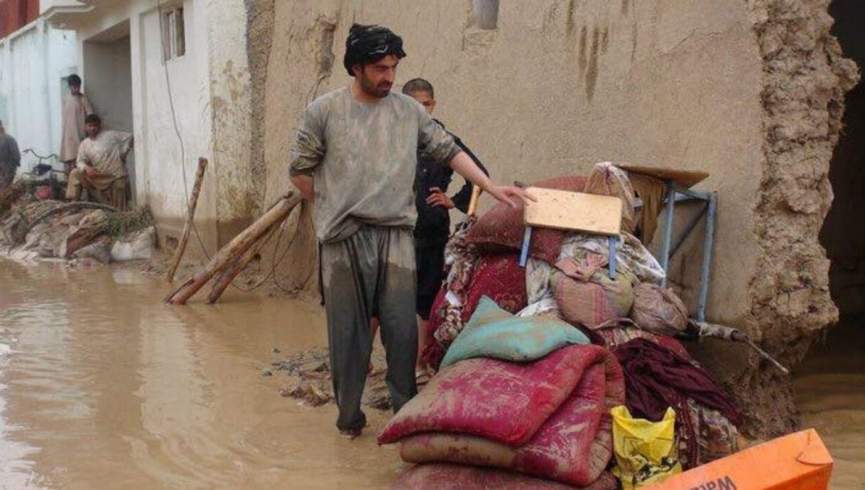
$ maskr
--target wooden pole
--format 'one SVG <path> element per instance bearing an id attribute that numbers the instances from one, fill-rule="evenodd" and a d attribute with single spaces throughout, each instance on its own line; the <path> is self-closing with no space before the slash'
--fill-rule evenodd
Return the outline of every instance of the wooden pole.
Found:
<path id="1" fill-rule="evenodd" d="M 204 173 L 208 163 L 207 159 L 200 157 L 198 161 L 198 165 L 196 177 L 188 206 L 186 221 L 184 225 L 183 232 L 176 251 L 173 263 L 168 272 L 167 277 L 169 282 L 173 281 L 177 268 L 178 268 L 186 248 L 191 230 L 199 196 L 203 181 Z"/>
<path id="2" fill-rule="evenodd" d="M 469 204 L 467 211 L 467 216 L 474 216 L 477 210 L 478 203 L 481 192 L 481 188 L 477 185 L 473 185 L 472 191 Z"/>
<path id="3" fill-rule="evenodd" d="M 200 289 L 217 273 L 225 268 L 233 261 L 245 253 L 274 226 L 286 219 L 291 211 L 302 199 L 299 193 L 291 192 L 282 198 L 267 212 L 238 235 L 228 244 L 217 252 L 203 270 L 197 273 L 166 297 L 165 301 L 171 304 L 182 305 Z"/>
<path id="4" fill-rule="evenodd" d="M 245 254 L 233 261 L 221 272 L 213 279 L 213 285 L 207 300 L 208 304 L 215 303 L 236 277 L 239 273 L 243 271 L 247 266 L 258 254 L 254 248 L 250 248 Z"/>

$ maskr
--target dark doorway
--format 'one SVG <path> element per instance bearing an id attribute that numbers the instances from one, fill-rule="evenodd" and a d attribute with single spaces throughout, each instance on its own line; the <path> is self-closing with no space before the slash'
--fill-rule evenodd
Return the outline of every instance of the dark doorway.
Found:
<path id="1" fill-rule="evenodd" d="M 97 114 L 101 117 L 105 128 L 133 133 L 130 28 L 128 19 L 85 40 L 83 47 L 84 88 Z M 128 154 L 126 164 L 130 187 L 130 204 L 134 204 L 136 193 L 134 151 Z"/>
<path id="2" fill-rule="evenodd" d="M 821 231 L 820 240 L 831 260 L 830 275 L 830 286 L 833 299 L 844 317 L 865 315 L 865 84 L 860 82 L 846 97 L 846 108 L 844 118 L 844 129 L 832 159 L 829 175 L 834 195 L 834 201 Z M 839 40 L 845 57 L 853 59 L 860 68 L 865 66 L 865 3 L 861 0 L 834 0 L 830 6 L 830 13 L 835 20 L 832 32 Z"/>

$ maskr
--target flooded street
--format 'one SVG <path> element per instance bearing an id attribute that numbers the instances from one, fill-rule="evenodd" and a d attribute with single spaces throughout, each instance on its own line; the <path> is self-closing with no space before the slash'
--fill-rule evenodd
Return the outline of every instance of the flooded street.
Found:
<path id="1" fill-rule="evenodd" d="M 134 270 L 101 267 L 87 271 L 68 270 L 61 264 L 21 265 L 0 258 L 0 488 L 92 489 L 102 488 L 386 488 L 402 467 L 396 449 L 376 446 L 374 436 L 386 421 L 386 414 L 367 409 L 371 425 L 359 441 L 346 441 L 334 430 L 335 407 L 307 408 L 278 394 L 285 377 L 262 377 L 277 347 L 282 355 L 325 344 L 324 321 L 317 307 L 284 299 L 271 299 L 230 291 L 218 306 L 171 307 L 160 303 L 167 290 L 165 282 Z"/>
<path id="2" fill-rule="evenodd" d="M 865 326 L 861 320 L 857 322 L 846 322 L 831 330 L 827 341 L 814 347 L 805 362 L 796 368 L 794 386 L 796 401 L 802 416 L 802 427 L 815 427 L 829 449 L 835 461 L 831 489 L 860 490 L 865 489 Z"/>
<path id="3" fill-rule="evenodd" d="M 371 425 L 361 439 L 348 442 L 335 432 L 335 407 L 308 408 L 278 394 L 286 377 L 261 375 L 271 360 L 325 344 L 323 318 L 317 306 L 280 298 L 274 299 L 230 291 L 221 304 L 172 307 L 160 303 L 167 289 L 165 282 L 132 269 L 100 267 L 92 270 L 72 270 L 61 264 L 22 265 L 0 259 L 0 485 L 3 489 L 183 488 L 386 488 L 403 467 L 395 448 L 376 446 L 374 436 L 386 421 L 387 414 L 367 409 Z M 852 335 L 858 341 L 832 340 L 796 371 L 796 390 L 805 426 L 818 428 L 836 459 L 833 489 L 865 489 L 865 362 L 862 335 Z"/>

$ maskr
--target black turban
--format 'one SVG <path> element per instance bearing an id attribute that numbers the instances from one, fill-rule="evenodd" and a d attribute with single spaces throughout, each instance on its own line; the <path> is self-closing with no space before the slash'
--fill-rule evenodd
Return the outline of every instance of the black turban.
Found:
<path id="1" fill-rule="evenodd" d="M 374 63 L 388 55 L 395 55 L 398 59 L 406 56 L 402 46 L 402 38 L 384 26 L 353 24 L 350 29 L 348 38 L 346 40 L 346 48 L 344 60 L 344 65 L 350 76 L 355 76 L 350 67 L 359 64 Z"/>

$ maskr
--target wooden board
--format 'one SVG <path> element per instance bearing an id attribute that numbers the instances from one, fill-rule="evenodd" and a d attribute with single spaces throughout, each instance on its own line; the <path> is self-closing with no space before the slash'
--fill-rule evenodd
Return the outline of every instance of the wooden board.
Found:
<path id="1" fill-rule="evenodd" d="M 660 484 L 642 487 L 645 490 L 681 490 L 702 489 L 725 490 L 766 489 L 815 490 L 828 488 L 834 461 L 814 428 L 772 440 L 671 477 Z"/>
<path id="2" fill-rule="evenodd" d="M 626 164 L 620 164 L 619 167 L 628 172 L 650 176 L 663 180 L 671 180 L 680 186 L 686 188 L 690 188 L 709 177 L 708 172 L 696 171 L 689 171 L 671 168 L 641 166 Z"/>
<path id="3" fill-rule="evenodd" d="M 525 206 L 524 222 L 528 226 L 581 231 L 605 235 L 618 235 L 620 231 L 622 215 L 622 202 L 619 198 L 615 197 L 531 187 L 526 190 L 536 198 L 538 202 L 530 202 Z"/>

